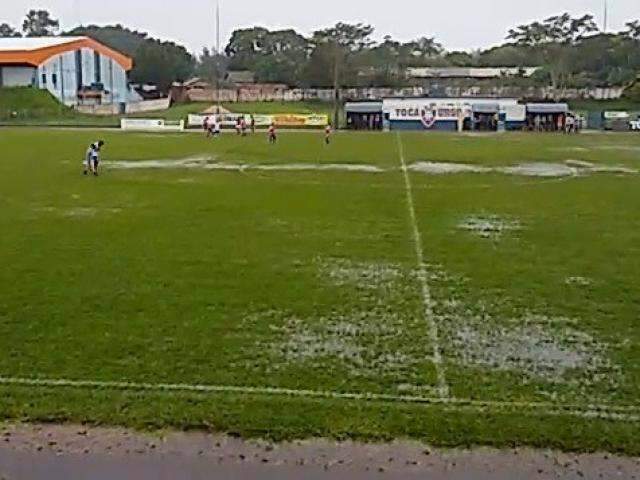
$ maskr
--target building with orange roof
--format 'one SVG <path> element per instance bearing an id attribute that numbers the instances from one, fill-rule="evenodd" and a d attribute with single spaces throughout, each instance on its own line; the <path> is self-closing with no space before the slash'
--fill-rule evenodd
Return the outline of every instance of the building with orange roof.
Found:
<path id="1" fill-rule="evenodd" d="M 35 37 L 31 38 L 0 38 L 0 87 L 29 87 L 47 90 L 64 104 L 71 106 L 82 104 L 124 104 L 131 100 L 131 94 L 128 83 L 128 73 L 133 67 L 132 59 L 88 37 Z"/>

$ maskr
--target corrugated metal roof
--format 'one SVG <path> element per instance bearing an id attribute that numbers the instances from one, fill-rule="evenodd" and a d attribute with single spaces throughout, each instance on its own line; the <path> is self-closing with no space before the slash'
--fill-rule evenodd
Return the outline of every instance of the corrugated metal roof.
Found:
<path id="1" fill-rule="evenodd" d="M 0 51 L 30 51 L 52 47 L 87 39 L 87 37 L 78 36 L 80 37 L 34 37 L 12 38 L 0 38 Z"/>
<path id="2" fill-rule="evenodd" d="M 345 111 L 348 113 L 381 113 L 383 109 L 383 102 L 349 102 L 345 104 Z"/>
<path id="3" fill-rule="evenodd" d="M 529 113 L 551 114 L 552 113 L 566 113 L 570 110 L 568 104 L 562 103 L 531 103 L 526 105 L 527 111 Z"/>
<path id="4" fill-rule="evenodd" d="M 500 107 L 498 103 L 485 103 L 477 104 L 473 103 L 472 108 L 473 112 L 478 113 L 491 114 L 500 112 Z"/>

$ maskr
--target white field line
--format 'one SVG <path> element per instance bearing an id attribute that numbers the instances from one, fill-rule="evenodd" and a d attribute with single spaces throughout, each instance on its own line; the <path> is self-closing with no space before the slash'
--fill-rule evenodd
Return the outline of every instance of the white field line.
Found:
<path id="1" fill-rule="evenodd" d="M 52 389 L 69 389 L 131 391 L 136 392 L 186 394 L 231 394 L 273 396 L 309 399 L 317 399 L 374 402 L 385 402 L 440 407 L 453 411 L 463 411 L 493 413 L 516 411 L 525 415 L 546 416 L 569 416 L 588 419 L 597 419 L 640 423 L 640 406 L 582 405 L 564 405 L 540 402 L 485 401 L 438 397 L 392 395 L 388 394 L 358 393 L 290 389 L 281 388 L 210 385 L 138 383 L 132 382 L 86 381 L 59 379 L 0 377 L 0 386 L 10 386 Z"/>
<path id="2" fill-rule="evenodd" d="M 428 281 L 427 269 L 424 260 L 424 250 L 422 238 L 417 221 L 413 195 L 413 190 L 408 168 L 405 160 L 403 144 L 399 132 L 396 136 L 397 140 L 401 167 L 404 178 L 408 209 L 413 231 L 413 239 L 415 246 L 416 257 L 418 266 L 418 276 L 421 285 L 424 311 L 423 312 L 425 320 L 430 331 L 434 351 L 433 356 L 433 361 L 436 372 L 438 389 L 442 397 L 449 397 L 449 388 L 446 381 L 444 367 L 440 347 L 438 326 L 434 318 L 433 303 L 429 286 Z"/>

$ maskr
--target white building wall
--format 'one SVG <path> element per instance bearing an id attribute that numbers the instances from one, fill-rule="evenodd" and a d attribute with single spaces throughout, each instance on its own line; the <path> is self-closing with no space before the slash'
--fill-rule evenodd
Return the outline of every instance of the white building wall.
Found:
<path id="1" fill-rule="evenodd" d="M 72 106 L 77 104 L 77 92 L 81 86 L 87 87 L 96 82 L 94 50 L 90 49 L 82 49 L 82 86 L 77 85 L 76 55 L 75 51 L 64 53 L 51 58 L 37 69 L 36 86 L 41 89 L 46 89 L 62 102 L 68 105 Z M 101 80 L 109 94 L 105 96 L 103 103 L 127 103 L 128 91 L 128 82 L 127 73 L 124 68 L 107 56 L 100 55 L 101 71 Z M 27 85 L 31 84 L 31 74 L 30 72 Z M 43 81 L 43 74 L 46 78 L 46 82 Z M 30 69 L 33 73 L 36 69 Z"/>
<path id="2" fill-rule="evenodd" d="M 33 84 L 34 76 L 36 73 L 36 69 L 32 67 L 0 67 L 2 78 L 0 84 L 4 87 L 12 87 L 29 86 Z"/>
<path id="3" fill-rule="evenodd" d="M 68 105 L 75 105 L 77 102 L 77 92 L 78 88 L 77 84 L 75 58 L 75 52 L 67 52 L 51 58 L 38 68 L 38 84 L 39 88 L 47 90 L 62 102 Z M 43 82 L 43 76 L 46 76 L 46 83 Z"/>
<path id="4" fill-rule="evenodd" d="M 82 61 L 83 69 L 82 82 L 84 87 L 90 87 L 96 81 L 95 79 L 94 50 L 86 48 L 82 48 Z"/>

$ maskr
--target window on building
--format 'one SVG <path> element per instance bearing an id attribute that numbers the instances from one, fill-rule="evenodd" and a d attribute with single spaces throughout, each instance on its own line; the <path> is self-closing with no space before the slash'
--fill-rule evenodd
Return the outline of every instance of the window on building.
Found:
<path id="1" fill-rule="evenodd" d="M 55 73 L 54 72 L 51 76 L 52 82 L 54 89 L 57 89 L 57 74 Z"/>
<path id="2" fill-rule="evenodd" d="M 42 86 L 47 85 L 47 78 L 46 73 L 43 73 L 42 76 Z"/>
<path id="3" fill-rule="evenodd" d="M 101 83 L 101 57 L 99 52 L 95 51 L 94 54 L 94 63 L 95 79 L 95 83 Z"/>
<path id="4" fill-rule="evenodd" d="M 77 89 L 80 90 L 83 86 L 83 79 L 82 58 L 82 54 L 81 50 L 77 50 L 75 53 L 76 78 Z"/>

